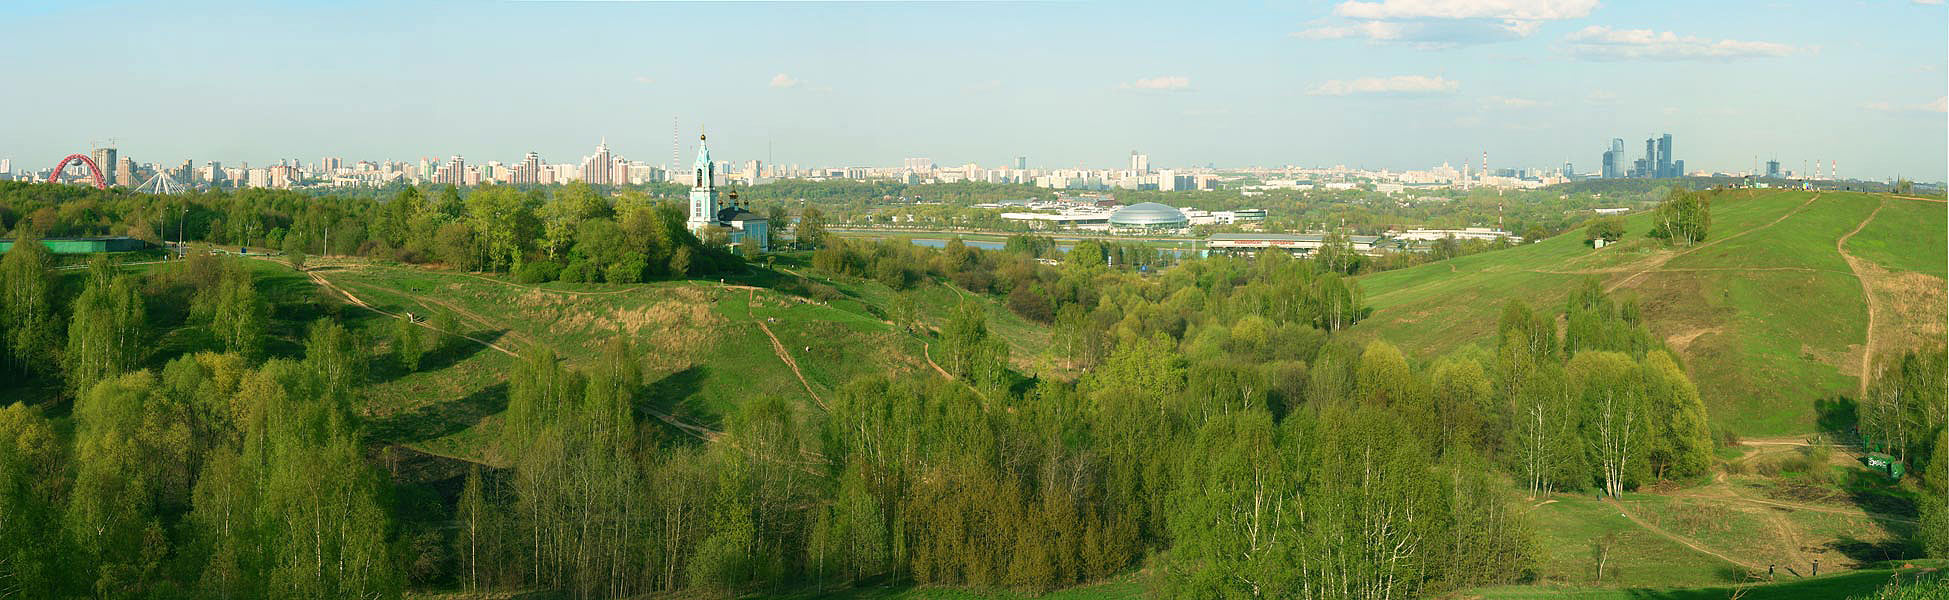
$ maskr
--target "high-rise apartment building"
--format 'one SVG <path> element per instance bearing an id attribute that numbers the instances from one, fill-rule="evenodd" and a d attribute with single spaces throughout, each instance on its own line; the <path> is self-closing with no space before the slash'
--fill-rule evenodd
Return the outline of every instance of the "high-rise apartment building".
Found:
<path id="1" fill-rule="evenodd" d="M 136 184 L 135 177 L 136 168 L 131 158 L 124 156 L 117 160 L 113 170 L 116 185 L 127 186 L 131 186 Z"/>
<path id="2" fill-rule="evenodd" d="M 616 167 L 616 158 L 611 153 L 604 140 L 598 147 L 595 154 L 584 159 L 582 170 L 582 178 L 584 182 L 593 185 L 614 185 L 620 183 Z"/>
<path id="3" fill-rule="evenodd" d="M 1148 155 L 1142 154 L 1135 150 L 1132 150 L 1130 158 L 1130 171 L 1139 174 L 1149 173 L 1150 165 Z"/>
<path id="4" fill-rule="evenodd" d="M 512 183 L 522 185 L 531 185 L 540 183 L 541 165 L 538 153 L 530 151 L 526 154 L 521 163 L 514 169 Z"/>
<path id="5" fill-rule="evenodd" d="M 1026 156 L 1017 156 L 1015 159 L 1015 170 L 1027 170 Z"/>
<path id="6" fill-rule="evenodd" d="M 467 167 L 463 157 L 459 155 L 454 155 L 445 163 L 435 169 L 431 178 L 433 183 L 460 186 L 466 185 L 465 176 L 467 171 Z"/>
<path id="7" fill-rule="evenodd" d="M 120 185 L 119 181 L 115 179 L 114 172 L 117 156 L 117 149 L 110 147 L 92 149 L 91 157 L 97 168 L 101 170 L 107 185 Z"/>

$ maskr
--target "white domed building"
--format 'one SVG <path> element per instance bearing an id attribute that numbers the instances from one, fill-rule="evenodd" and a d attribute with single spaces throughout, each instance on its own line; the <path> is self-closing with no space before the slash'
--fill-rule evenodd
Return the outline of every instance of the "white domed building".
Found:
<path id="1" fill-rule="evenodd" d="M 1170 206 L 1153 202 L 1145 202 L 1124 207 L 1111 214 L 1109 220 L 1110 227 L 1120 229 L 1167 230 L 1183 229 L 1189 226 L 1189 219 L 1179 210 Z"/>

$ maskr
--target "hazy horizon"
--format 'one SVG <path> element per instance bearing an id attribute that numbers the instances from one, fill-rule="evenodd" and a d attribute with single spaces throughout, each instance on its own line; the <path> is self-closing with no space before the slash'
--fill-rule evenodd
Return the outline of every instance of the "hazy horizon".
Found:
<path id="1" fill-rule="evenodd" d="M 459 154 L 474 162 L 514 162 L 530 150 L 552 163 L 576 162 L 604 138 L 616 154 L 661 166 L 670 160 L 673 117 L 686 161 L 700 129 L 709 132 L 715 157 L 807 166 L 896 165 L 906 157 L 929 157 L 938 165 L 1003 165 L 1022 155 L 1036 168 L 1119 168 L 1133 149 L 1150 155 L 1153 166 L 1334 166 L 1415 169 L 1489 159 L 1492 167 L 1560 167 L 1591 173 L 1612 137 L 1635 159 L 1647 138 L 1670 132 L 1689 170 L 1743 171 L 1772 157 L 1794 172 L 1810 161 L 1836 162 L 1843 177 L 1949 180 L 1945 111 L 1945 7 L 1916 2 L 1601 3 L 1590 0 L 1390 0 L 1217 5 L 1081 2 L 576 2 L 283 4 L 67 2 L 0 6 L 0 53 L 18 58 L 0 97 L 0 154 L 20 169 L 39 169 L 112 137 L 123 156 L 170 166 L 181 160 L 266 163 L 281 159 L 410 160 Z"/>

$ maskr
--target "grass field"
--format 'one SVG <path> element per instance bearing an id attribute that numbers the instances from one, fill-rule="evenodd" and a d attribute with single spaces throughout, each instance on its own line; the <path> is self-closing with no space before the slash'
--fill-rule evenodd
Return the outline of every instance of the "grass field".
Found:
<path id="1" fill-rule="evenodd" d="M 586 366 L 601 351 L 600 342 L 620 334 L 631 341 L 650 386 L 649 408 L 706 427 L 715 427 L 741 400 L 772 395 L 809 407 L 850 380 L 870 374 L 904 375 L 931 371 L 921 356 L 924 340 L 896 329 L 851 297 L 822 303 L 768 289 L 690 281 L 628 286 L 581 284 L 522 285 L 490 276 L 381 265 L 322 266 L 314 272 L 377 309 L 396 314 L 453 314 L 464 334 L 516 353 L 538 346 L 549 347 L 570 366 Z M 457 340 L 430 356 L 425 367 L 411 373 L 396 367 L 376 369 L 365 412 L 375 437 L 441 455 L 503 463 L 486 442 L 504 405 L 506 378 L 516 359 L 499 349 Z M 384 340 L 390 319 L 347 305 L 345 314 L 363 313 L 373 339 Z"/>
<path id="2" fill-rule="evenodd" d="M 897 586 L 864 586 L 833 592 L 813 592 L 779 595 L 751 595 L 746 600 L 1030 600 L 1135 600 L 1145 597 L 1143 583 L 1133 574 L 1109 581 L 1079 586 L 1038 595 L 1005 591 L 975 591 L 952 588 Z"/>
<path id="3" fill-rule="evenodd" d="M 1949 276 L 1949 262 L 1942 261 L 1939 253 L 1949 242 L 1949 207 L 1945 203 L 1889 197 L 1883 203 L 1880 213 L 1862 232 L 1849 240 L 1845 247 L 1851 254 L 1875 262 L 1891 271 L 1907 271 L 1942 277 Z"/>
<path id="4" fill-rule="evenodd" d="M 1475 590 L 1460 596 L 1488 600 L 1534 600 L 1557 599 L 1592 600 L 1726 600 L 1730 598 L 1745 600 L 1788 600 L 1843 599 L 1872 593 L 1899 577 L 1903 581 L 1912 581 L 1922 571 L 1918 569 L 1872 569 L 1806 579 L 1783 578 L 1772 583 L 1740 586 L 1728 585 L 1693 587 L 1635 587 L 1608 589 L 1579 588 L 1556 586 L 1507 586 Z"/>
<path id="5" fill-rule="evenodd" d="M 1902 336 L 1901 330 L 1940 331 L 1943 315 L 1941 265 L 1949 262 L 1942 243 L 1943 213 L 1941 204 L 1848 193 L 1733 191 L 1714 197 L 1711 238 L 1693 247 L 1672 247 L 1645 236 L 1652 226 L 1649 213 L 1629 216 L 1623 241 L 1594 251 L 1578 230 L 1529 245 L 1362 277 L 1361 281 L 1375 314 L 1351 332 L 1387 339 L 1424 361 L 1467 344 L 1489 344 L 1502 305 L 1517 298 L 1541 310 L 1558 311 L 1569 290 L 1582 278 L 1597 277 L 1618 296 L 1639 296 L 1651 330 L 1678 352 L 1701 389 L 1714 424 L 1751 437 L 1815 432 L 1813 402 L 1855 391 L 1868 327 L 1868 298 L 1835 244 L 1874 214 L 1878 216 L 1846 242 L 1868 260 L 1900 273 L 1900 278 L 1868 277 L 1877 282 L 1877 353 L 1885 353 L 1925 336 Z"/>

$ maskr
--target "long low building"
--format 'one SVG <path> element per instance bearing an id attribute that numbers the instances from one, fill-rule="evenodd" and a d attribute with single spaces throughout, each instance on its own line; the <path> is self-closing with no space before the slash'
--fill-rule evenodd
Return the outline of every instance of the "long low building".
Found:
<path id="1" fill-rule="evenodd" d="M 1045 222 L 1058 225 L 1108 224 L 1110 219 L 1110 212 L 1073 212 L 1060 214 L 1040 213 L 1008 212 L 1000 215 L 1001 219 L 1017 221 Z"/>
<path id="2" fill-rule="evenodd" d="M 1493 241 L 1500 238 L 1506 238 L 1515 243 L 1522 243 L 1522 237 L 1514 235 L 1507 231 L 1483 227 L 1470 227 L 1461 229 L 1410 229 L 1404 232 L 1393 234 L 1392 238 L 1407 241 L 1425 241 L 1430 242 L 1452 237 L 1457 240 L 1477 239 L 1487 241 Z"/>
<path id="3" fill-rule="evenodd" d="M 1206 240 L 1206 248 L 1213 253 L 1230 253 L 1253 252 L 1269 249 L 1282 249 L 1298 254 L 1307 255 L 1324 245 L 1327 234 L 1223 233 L 1213 235 Z M 1364 254 L 1371 254 L 1384 242 L 1385 238 L 1374 236 L 1355 235 L 1348 238 L 1354 250 Z"/>
<path id="4" fill-rule="evenodd" d="M 100 237 L 56 237 L 42 238 L 42 242 L 52 254 L 84 254 L 126 252 L 142 250 L 150 246 L 149 242 L 125 236 L 102 236 Z M 0 239 L 0 253 L 4 253 L 12 248 L 14 241 L 10 239 Z"/>

